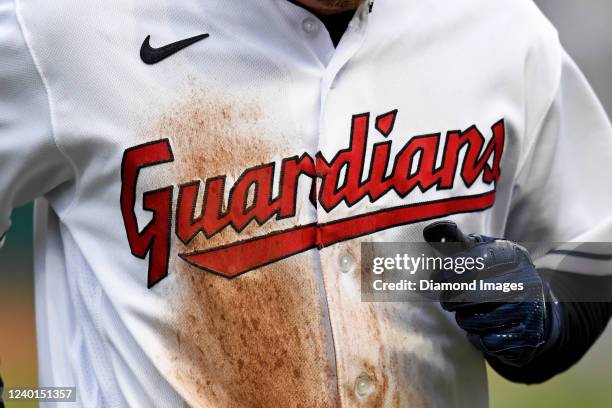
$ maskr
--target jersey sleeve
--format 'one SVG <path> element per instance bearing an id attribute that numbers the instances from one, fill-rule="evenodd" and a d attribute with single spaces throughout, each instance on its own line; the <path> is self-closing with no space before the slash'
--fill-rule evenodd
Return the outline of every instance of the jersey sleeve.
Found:
<path id="1" fill-rule="evenodd" d="M 16 15 L 13 1 L 0 0 L 0 245 L 4 240 L 10 225 L 10 216 L 12 209 L 45 194 L 73 177 L 72 167 L 57 145 L 54 138 L 46 89 L 27 46 Z"/>
<path id="2" fill-rule="evenodd" d="M 516 173 L 505 236 L 515 241 L 528 242 L 533 246 L 543 248 L 529 248 L 537 251 L 546 248 L 543 254 L 536 258 L 536 265 L 542 268 L 594 275 L 612 275 L 612 161 L 612 126 L 602 106 L 580 70 L 564 50 L 560 48 L 558 69 L 554 75 L 558 78 L 550 97 L 551 101 L 526 141 L 527 146 Z"/>

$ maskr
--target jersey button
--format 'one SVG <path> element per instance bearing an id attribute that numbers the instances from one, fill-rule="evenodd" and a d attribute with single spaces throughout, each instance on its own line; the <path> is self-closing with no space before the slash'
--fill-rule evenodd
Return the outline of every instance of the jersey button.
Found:
<path id="1" fill-rule="evenodd" d="M 339 265 L 341 272 L 345 273 L 349 273 L 353 271 L 355 264 L 355 262 L 353 258 L 350 254 L 346 253 L 342 254 L 341 254 L 338 260 Z"/>
<path id="2" fill-rule="evenodd" d="M 309 34 L 314 34 L 318 32 L 319 28 L 319 24 L 315 18 L 311 17 L 306 17 L 302 22 L 302 27 L 305 32 Z"/>
<path id="3" fill-rule="evenodd" d="M 374 390 L 374 383 L 371 377 L 363 372 L 356 380 L 355 383 L 355 388 L 354 390 L 355 394 L 358 399 L 364 399 L 368 397 Z"/>

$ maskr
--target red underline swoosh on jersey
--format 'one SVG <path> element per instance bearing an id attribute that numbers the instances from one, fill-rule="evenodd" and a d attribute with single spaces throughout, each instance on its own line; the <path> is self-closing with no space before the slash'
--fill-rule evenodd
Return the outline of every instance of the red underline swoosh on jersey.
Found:
<path id="1" fill-rule="evenodd" d="M 178 255 L 184 260 L 195 267 L 230 278 L 252 270 L 317 247 L 322 248 L 343 241 L 355 238 L 398 226 L 424 221 L 454 214 L 481 211 L 491 207 L 495 201 L 495 191 L 486 194 L 454 198 L 385 209 L 380 211 L 356 216 L 323 224 L 310 224 L 289 229 L 219 247 Z"/>

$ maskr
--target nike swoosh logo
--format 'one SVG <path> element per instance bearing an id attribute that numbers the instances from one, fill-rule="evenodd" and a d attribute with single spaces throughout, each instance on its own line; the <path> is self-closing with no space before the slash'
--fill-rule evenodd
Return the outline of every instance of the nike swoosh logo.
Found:
<path id="1" fill-rule="evenodd" d="M 143 62 L 150 65 L 155 64 L 161 61 L 179 51 L 205 38 L 209 37 L 209 34 L 201 34 L 196 36 L 178 41 L 158 48 L 151 47 L 150 42 L 150 34 L 145 39 L 140 50 L 140 56 Z"/>

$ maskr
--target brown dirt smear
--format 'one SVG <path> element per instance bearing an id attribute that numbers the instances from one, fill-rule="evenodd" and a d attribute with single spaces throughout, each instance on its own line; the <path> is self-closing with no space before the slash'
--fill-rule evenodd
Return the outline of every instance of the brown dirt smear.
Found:
<path id="1" fill-rule="evenodd" d="M 200 235 L 186 248 L 175 238 L 170 272 L 176 281 L 168 295 L 174 298 L 175 333 L 167 338 L 168 360 L 173 368 L 172 373 L 182 393 L 190 403 L 200 406 L 289 407 L 323 407 L 335 405 L 337 389 L 332 340 L 321 279 L 314 264 L 316 260 L 312 254 L 305 253 L 262 268 L 230 280 L 193 268 L 176 256 L 179 252 L 210 247 L 264 234 L 268 231 L 293 226 L 296 221 L 292 219 L 279 222 L 271 220 L 260 228 L 253 222 L 240 234 L 228 228 L 210 240 Z M 226 189 L 247 168 L 302 152 L 291 151 L 291 145 L 282 134 L 270 134 L 267 125 L 270 121 L 256 103 L 220 98 L 194 92 L 161 117 L 155 133 L 157 137 L 170 137 L 175 155 L 174 173 L 164 182 L 175 185 L 221 175 L 228 175 Z"/>

